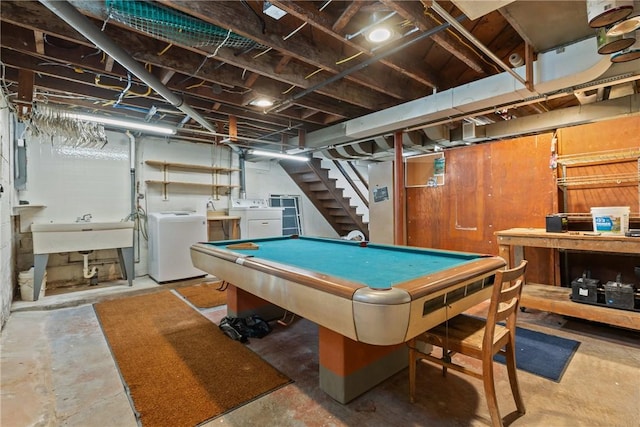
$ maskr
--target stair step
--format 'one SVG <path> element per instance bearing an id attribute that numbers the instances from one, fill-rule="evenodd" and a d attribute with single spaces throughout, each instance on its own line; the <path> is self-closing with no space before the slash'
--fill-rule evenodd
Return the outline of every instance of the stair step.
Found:
<path id="1" fill-rule="evenodd" d="M 322 207 L 326 209 L 333 209 L 344 210 L 344 209 L 341 204 L 332 199 L 333 200 L 326 200 L 326 201 L 322 203 Z"/>
<path id="2" fill-rule="evenodd" d="M 355 225 L 354 221 L 352 220 L 348 217 L 334 217 L 334 220 L 336 223 L 344 225 L 345 224 Z"/>
<path id="3" fill-rule="evenodd" d="M 328 176 L 329 169 L 321 168 L 321 159 L 313 158 L 311 161 L 303 164 L 291 162 L 281 162 L 282 166 L 305 194 L 311 199 L 313 203 L 332 226 L 341 236 L 345 235 L 354 230 L 361 230 L 368 238 L 368 226 L 362 222 L 362 215 L 357 213 L 354 207 L 350 207 L 350 198 L 344 196 L 341 189 L 336 187 L 337 179 L 333 179 Z"/>
<path id="4" fill-rule="evenodd" d="M 308 189 L 315 192 L 318 191 L 328 191 L 327 187 L 323 182 L 317 181 L 312 183 L 308 183 Z"/>

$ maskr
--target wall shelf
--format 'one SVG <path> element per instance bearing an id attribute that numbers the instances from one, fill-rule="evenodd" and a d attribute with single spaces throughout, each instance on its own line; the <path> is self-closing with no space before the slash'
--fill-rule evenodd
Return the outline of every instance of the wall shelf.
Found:
<path id="1" fill-rule="evenodd" d="M 572 155 L 558 156 L 557 163 L 559 169 L 556 181 L 559 189 L 562 193 L 562 211 L 569 208 L 569 190 L 575 190 L 573 194 L 586 190 L 599 190 L 637 186 L 638 191 L 636 195 L 638 197 L 640 210 L 640 149 L 620 149 L 594 152 Z"/>
<path id="2" fill-rule="evenodd" d="M 13 215 L 19 215 L 21 212 L 34 209 L 42 209 L 46 207 L 46 205 L 40 204 L 21 204 L 23 205 L 19 205 L 13 206 Z"/>
<path id="3" fill-rule="evenodd" d="M 443 152 L 430 154 L 420 155 L 405 158 L 405 188 L 420 187 L 432 187 L 443 186 L 445 183 L 445 157 Z"/>
<path id="4" fill-rule="evenodd" d="M 235 172 L 239 172 L 241 169 L 233 168 L 229 168 L 214 166 L 197 165 L 180 163 L 176 163 L 160 161 L 148 160 L 144 162 L 150 166 L 160 167 L 165 170 L 174 169 L 190 170 L 195 171 L 208 172 L 220 174 L 225 173 Z"/>
<path id="5" fill-rule="evenodd" d="M 181 163 L 176 163 L 152 160 L 148 160 L 144 162 L 150 166 L 160 168 L 163 173 L 163 180 L 146 180 L 145 183 L 149 185 L 162 185 L 162 196 L 163 200 L 168 200 L 169 185 L 188 187 L 211 190 L 212 196 L 217 197 L 222 194 L 229 194 L 233 188 L 237 188 L 238 185 L 218 183 L 220 175 L 228 175 L 233 172 L 239 172 L 240 169 L 215 166 L 198 165 Z M 197 172 L 210 174 L 212 178 L 213 183 L 205 183 L 191 182 L 171 179 L 170 172 L 171 169 Z"/>

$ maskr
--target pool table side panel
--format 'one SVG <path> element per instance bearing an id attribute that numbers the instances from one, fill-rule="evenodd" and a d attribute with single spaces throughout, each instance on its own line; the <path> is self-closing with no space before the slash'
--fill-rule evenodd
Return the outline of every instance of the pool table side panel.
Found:
<path id="1" fill-rule="evenodd" d="M 351 298 L 329 293 L 315 288 L 291 281 L 285 278 L 260 271 L 201 251 L 192 250 L 191 254 L 194 266 L 232 284 L 237 287 L 322 326 L 326 327 L 352 339 L 357 341 L 357 336 L 353 319 L 353 309 Z"/>
<path id="2" fill-rule="evenodd" d="M 506 267 L 506 262 L 503 258 L 495 256 L 488 256 L 479 258 L 470 263 L 438 272 L 396 285 L 394 288 L 403 289 L 407 291 L 413 300 L 419 299 L 434 294 L 440 294 L 445 290 L 450 290 L 460 286 L 487 276 L 494 275 L 497 270 Z"/>
<path id="3" fill-rule="evenodd" d="M 425 302 L 431 299 L 431 296 L 426 296 L 411 302 L 409 324 L 404 341 L 407 341 L 428 330 L 463 312 L 468 309 L 490 298 L 492 291 L 492 284 L 485 288 L 441 308 L 433 311 L 425 315 L 423 313 Z M 473 283 L 475 281 L 470 279 L 467 284 Z M 446 293 L 445 290 L 439 294 Z"/>

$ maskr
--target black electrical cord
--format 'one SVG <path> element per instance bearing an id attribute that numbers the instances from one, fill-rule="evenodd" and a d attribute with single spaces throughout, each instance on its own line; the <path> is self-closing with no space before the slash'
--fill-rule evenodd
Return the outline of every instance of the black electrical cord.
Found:
<path id="1" fill-rule="evenodd" d="M 241 0 L 242 4 L 248 9 L 257 17 L 260 22 L 262 31 L 262 35 L 266 33 L 266 23 L 265 21 L 260 14 L 259 14 L 250 6 L 246 0 Z"/>

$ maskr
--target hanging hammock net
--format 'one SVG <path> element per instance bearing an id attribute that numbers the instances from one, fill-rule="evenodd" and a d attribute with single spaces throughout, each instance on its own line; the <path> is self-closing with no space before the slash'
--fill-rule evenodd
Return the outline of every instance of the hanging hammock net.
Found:
<path id="1" fill-rule="evenodd" d="M 181 12 L 170 9 L 166 7 L 145 1 L 131 0 L 106 0 L 106 5 L 109 18 L 117 21 L 149 35 L 167 42 L 191 47 L 222 46 L 245 50 L 266 48 L 254 41 Z"/>

